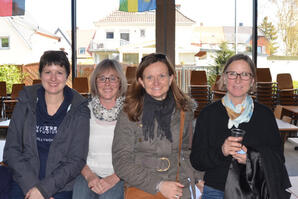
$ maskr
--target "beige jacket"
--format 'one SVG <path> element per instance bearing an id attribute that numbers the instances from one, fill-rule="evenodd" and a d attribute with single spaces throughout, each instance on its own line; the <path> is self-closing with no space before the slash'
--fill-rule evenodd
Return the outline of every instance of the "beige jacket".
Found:
<path id="1" fill-rule="evenodd" d="M 126 182 L 127 186 L 133 186 L 145 191 L 153 194 L 157 192 L 156 186 L 162 181 L 175 181 L 176 179 L 179 142 L 180 118 L 180 111 L 174 111 L 171 120 L 171 129 L 173 140 L 172 144 L 166 138 L 160 139 L 155 136 L 153 141 L 144 141 L 141 121 L 137 122 L 133 122 L 129 120 L 127 114 L 122 111 L 119 115 L 115 129 L 114 138 L 112 148 L 112 159 L 115 172 L 118 176 Z M 185 119 L 181 157 L 181 165 L 179 175 L 180 183 L 184 184 L 183 199 L 190 198 L 189 183 L 189 177 L 194 175 L 194 171 L 191 166 L 189 160 L 189 137 L 192 130 L 193 112 L 185 112 Z M 157 125 L 155 125 L 155 134 L 156 136 Z M 160 169 L 165 171 L 157 171 Z"/>

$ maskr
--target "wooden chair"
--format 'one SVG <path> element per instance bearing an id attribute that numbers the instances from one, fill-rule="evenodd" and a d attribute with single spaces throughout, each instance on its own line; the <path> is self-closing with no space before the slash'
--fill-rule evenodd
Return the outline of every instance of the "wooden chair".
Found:
<path id="1" fill-rule="evenodd" d="M 277 79 L 276 77 L 277 83 L 277 92 L 278 100 L 279 104 L 284 105 L 296 105 L 297 101 L 297 92 L 293 87 L 293 83 L 292 78 L 290 73 L 279 73 L 281 74 L 277 74 Z"/>
<path id="2" fill-rule="evenodd" d="M 7 96 L 6 83 L 5 81 L 1 81 L 0 84 L 0 97 L 6 97 Z"/>
<path id="3" fill-rule="evenodd" d="M 39 79 L 33 79 L 33 81 L 32 85 L 39 84 L 41 84 L 41 80 Z"/>
<path id="4" fill-rule="evenodd" d="M 89 91 L 88 78 L 86 77 L 75 77 L 74 80 L 73 85 L 73 89 L 74 89 L 78 92 L 85 97 L 89 97 Z"/>
<path id="5" fill-rule="evenodd" d="M 137 67 L 131 66 L 127 66 L 126 71 L 127 84 L 128 83 L 130 86 L 136 79 L 136 73 Z"/>
<path id="6" fill-rule="evenodd" d="M 212 101 L 214 102 L 221 99 L 226 93 L 226 91 L 219 89 L 218 84 L 218 83 L 220 79 L 221 75 L 217 75 L 214 85 L 212 87 Z"/>
<path id="7" fill-rule="evenodd" d="M 276 105 L 275 110 L 274 108 L 274 112 L 275 118 L 280 119 L 286 122 L 290 123 L 292 122 L 292 118 L 288 116 L 283 116 L 281 119 L 282 105 Z"/>
<path id="8" fill-rule="evenodd" d="M 256 85 L 256 89 L 255 93 L 256 97 L 256 101 L 257 101 L 262 104 L 266 105 L 273 110 L 276 103 L 276 84 L 272 82 L 272 78 L 271 73 L 269 68 L 257 68 L 256 71 L 256 81 L 257 79 Z"/>
<path id="9" fill-rule="evenodd" d="M 3 109 L 2 110 L 4 114 L 2 114 L 2 118 L 6 118 L 10 119 L 11 117 L 15 106 L 18 101 L 17 99 L 6 99 L 4 100 L 3 101 L 3 107 L 2 107 Z"/>
<path id="10" fill-rule="evenodd" d="M 6 83 L 5 81 L 1 81 L 0 84 L 0 97 L 1 101 L 0 104 L 1 118 L 5 118 L 6 117 L 5 110 L 4 101 L 7 96 Z"/>
<path id="11" fill-rule="evenodd" d="M 210 87 L 207 83 L 207 78 L 206 71 L 191 71 L 190 76 L 190 80 L 189 91 L 188 91 L 190 95 L 198 104 L 198 106 L 196 110 L 195 111 L 195 117 L 197 117 L 201 109 L 202 109 L 208 104 L 211 102 L 210 93 Z"/>
<path id="12" fill-rule="evenodd" d="M 13 84 L 12 89 L 11 95 L 11 99 L 16 99 L 18 97 L 19 93 L 23 88 L 25 85 L 24 83 L 19 83 L 21 84 Z"/>

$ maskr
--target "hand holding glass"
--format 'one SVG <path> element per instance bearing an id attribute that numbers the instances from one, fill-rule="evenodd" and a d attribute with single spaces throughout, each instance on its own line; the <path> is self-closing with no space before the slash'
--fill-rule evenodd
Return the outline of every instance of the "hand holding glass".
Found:
<path id="1" fill-rule="evenodd" d="M 236 137 L 242 137 L 243 138 L 246 132 L 247 131 L 238 128 L 234 128 L 232 129 L 231 130 L 231 136 Z M 245 154 L 246 152 L 241 149 L 241 150 L 236 153 L 242 154 Z"/>

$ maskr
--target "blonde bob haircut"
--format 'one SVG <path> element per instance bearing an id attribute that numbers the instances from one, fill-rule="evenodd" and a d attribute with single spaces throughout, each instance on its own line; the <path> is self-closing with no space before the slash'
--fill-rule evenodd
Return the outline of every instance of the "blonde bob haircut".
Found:
<path id="1" fill-rule="evenodd" d="M 92 97 L 99 96 L 96 80 L 98 76 L 99 76 L 104 72 L 108 70 L 114 70 L 117 72 L 120 82 L 118 97 L 121 96 L 125 96 L 125 95 L 127 88 L 127 81 L 125 76 L 121 65 L 118 61 L 111 59 L 105 59 L 103 60 L 97 64 L 93 72 L 92 73 L 90 80 L 91 92 Z"/>

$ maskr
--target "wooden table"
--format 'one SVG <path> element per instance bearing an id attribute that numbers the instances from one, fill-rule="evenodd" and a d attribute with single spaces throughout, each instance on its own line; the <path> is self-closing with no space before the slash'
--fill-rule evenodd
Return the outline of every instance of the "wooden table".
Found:
<path id="1" fill-rule="evenodd" d="M 283 143 L 284 146 L 285 141 L 286 141 L 289 134 L 295 132 L 297 132 L 298 130 L 298 126 L 296 126 L 287 122 L 284 121 L 276 118 L 276 120 L 280 133 Z"/>
<path id="2" fill-rule="evenodd" d="M 298 116 L 298 106 L 282 106 L 281 118 L 280 118 L 281 120 L 283 116 L 288 116 L 292 118 L 292 121 L 294 121 L 294 124 L 297 124 Z"/>

